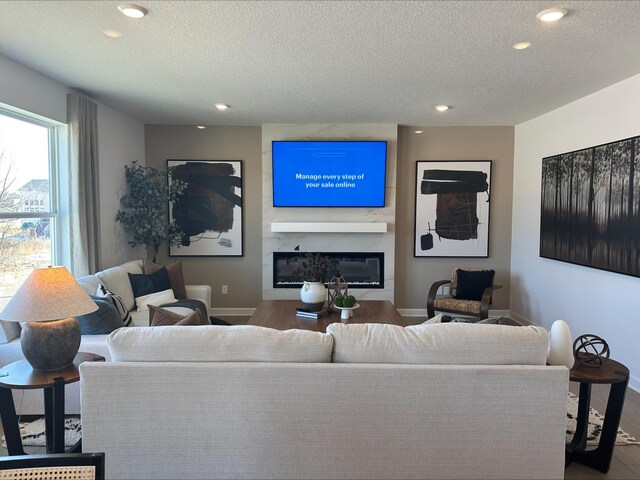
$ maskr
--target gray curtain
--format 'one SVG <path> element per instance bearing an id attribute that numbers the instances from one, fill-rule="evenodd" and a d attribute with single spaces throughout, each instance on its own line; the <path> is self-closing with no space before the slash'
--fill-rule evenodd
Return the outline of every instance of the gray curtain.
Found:
<path id="1" fill-rule="evenodd" d="M 69 151 L 69 183 L 70 231 L 70 265 L 72 273 L 77 277 L 94 273 L 98 270 L 100 245 L 99 206 L 98 138 L 97 121 L 97 104 L 84 97 L 74 94 L 67 94 L 67 104 Z"/>

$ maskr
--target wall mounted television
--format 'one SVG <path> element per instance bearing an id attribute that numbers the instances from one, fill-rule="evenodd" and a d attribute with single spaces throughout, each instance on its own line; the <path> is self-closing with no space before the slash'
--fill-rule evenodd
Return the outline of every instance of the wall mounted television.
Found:
<path id="1" fill-rule="evenodd" d="M 273 207 L 385 207 L 386 162 L 387 141 L 272 141 Z"/>

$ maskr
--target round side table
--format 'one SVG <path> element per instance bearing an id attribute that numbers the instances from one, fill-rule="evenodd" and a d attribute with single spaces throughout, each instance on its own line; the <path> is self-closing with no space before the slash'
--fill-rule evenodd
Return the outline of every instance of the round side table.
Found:
<path id="1" fill-rule="evenodd" d="M 570 370 L 570 381 L 579 382 L 580 386 L 576 432 L 572 440 L 566 447 L 566 465 L 574 461 L 599 470 L 605 473 L 609 471 L 621 416 L 624 404 L 625 394 L 629 379 L 629 371 L 627 367 L 613 359 L 608 359 L 599 367 L 589 367 L 577 364 Z M 600 439 L 596 449 L 585 451 L 592 384 L 611 384 Z"/>
<path id="2" fill-rule="evenodd" d="M 44 389 L 45 420 L 45 430 L 47 453 L 65 453 L 64 415 L 65 395 L 65 385 L 78 381 L 80 377 L 78 367 L 84 361 L 105 361 L 104 357 L 91 353 L 79 352 L 76 356 L 72 365 L 64 369 L 51 372 L 40 372 L 34 371 L 29 363 L 23 359 L 4 366 L 0 371 L 0 415 L 5 436 L 9 455 L 25 455 L 23 448 L 12 392 L 13 389 Z M 70 451 L 75 451 L 80 445 L 76 445 Z"/>

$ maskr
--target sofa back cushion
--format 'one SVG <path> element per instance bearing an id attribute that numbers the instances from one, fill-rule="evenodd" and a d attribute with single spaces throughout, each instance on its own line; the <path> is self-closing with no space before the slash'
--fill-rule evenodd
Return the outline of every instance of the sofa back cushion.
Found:
<path id="1" fill-rule="evenodd" d="M 457 365 L 545 365 L 548 346 L 548 336 L 543 328 L 534 326 L 520 327 L 500 325 L 482 325 L 458 323 L 440 324 L 427 324 L 404 327 L 387 324 L 349 324 L 335 323 L 328 326 L 326 331 L 334 337 L 333 363 L 391 363 Z"/>
<path id="2" fill-rule="evenodd" d="M 7 343 L 21 336 L 21 327 L 19 322 L 14 322 L 10 321 L 0 320 L 0 344 Z"/>
<path id="3" fill-rule="evenodd" d="M 142 274 L 143 265 L 142 260 L 136 260 L 95 273 L 102 284 L 110 291 L 121 297 L 127 309 L 130 311 L 135 308 L 135 304 L 133 292 L 129 278 L 127 273 L 138 274 Z"/>
<path id="4" fill-rule="evenodd" d="M 301 330 L 288 330 L 282 331 L 263 327 L 243 325 L 231 326 L 182 326 L 134 327 L 118 330 L 109 335 L 107 340 L 112 360 L 122 362 L 153 362 L 157 361 L 196 362 L 285 362 L 308 363 L 326 363 L 331 361 L 333 338 L 330 334 Z"/>

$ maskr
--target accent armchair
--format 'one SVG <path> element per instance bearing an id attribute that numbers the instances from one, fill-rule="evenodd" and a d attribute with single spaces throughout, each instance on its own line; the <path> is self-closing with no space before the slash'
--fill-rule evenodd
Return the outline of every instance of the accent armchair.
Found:
<path id="1" fill-rule="evenodd" d="M 0 457 L 0 479 L 47 480 L 55 479 L 60 480 L 105 480 L 105 453 L 75 453 L 38 455 L 40 454 Z"/>
<path id="2" fill-rule="evenodd" d="M 434 317 L 436 311 L 444 312 L 476 317 L 480 320 L 487 319 L 492 300 L 493 292 L 502 286 L 493 284 L 494 270 L 473 270 L 453 268 L 451 279 L 435 281 L 429 291 L 427 301 L 428 318 Z M 449 284 L 449 295 L 437 295 L 438 290 L 443 286 Z"/>

